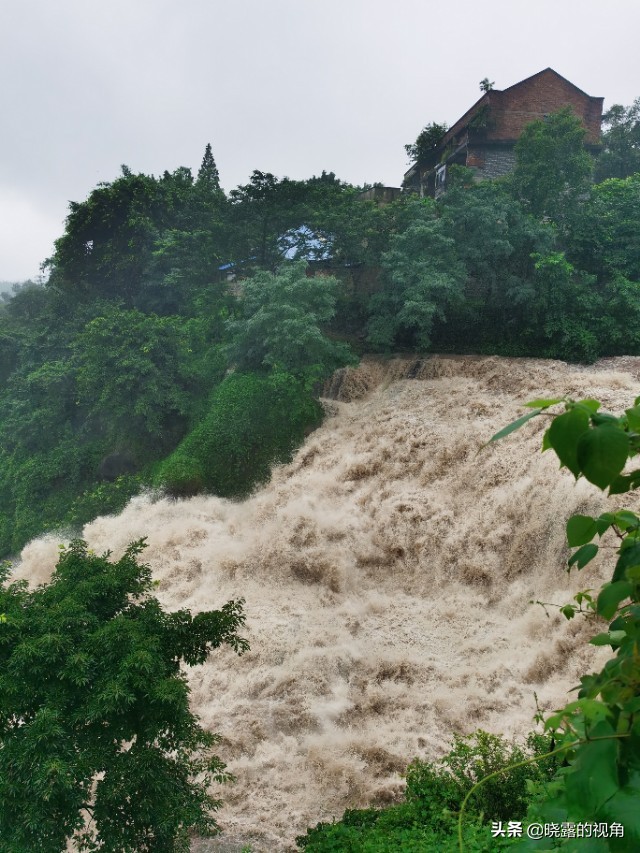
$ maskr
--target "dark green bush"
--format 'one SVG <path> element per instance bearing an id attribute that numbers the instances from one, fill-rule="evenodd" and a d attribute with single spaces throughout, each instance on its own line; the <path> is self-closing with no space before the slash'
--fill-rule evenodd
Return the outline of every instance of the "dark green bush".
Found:
<path id="1" fill-rule="evenodd" d="M 530 735 L 525 748 L 481 730 L 469 736 L 454 736 L 453 748 L 439 762 L 427 762 L 416 759 L 408 766 L 405 801 L 385 809 L 347 810 L 339 822 L 319 824 L 297 839 L 298 847 L 310 853 L 327 853 L 344 850 L 377 853 L 385 851 L 458 851 L 457 816 L 466 795 L 477 782 L 498 770 L 505 771 L 477 788 L 467 804 L 464 825 L 465 851 L 494 851 L 513 844 L 515 840 L 492 838 L 487 824 L 491 821 L 521 820 L 526 814 L 530 799 L 529 790 L 540 786 L 553 777 L 558 765 L 554 758 L 517 767 L 512 766 L 535 756 L 541 756 L 550 750 L 550 738 L 534 734 Z"/>
<path id="2" fill-rule="evenodd" d="M 247 495 L 254 486 L 269 479 L 272 464 L 290 460 L 292 451 L 301 443 L 306 434 L 318 426 L 322 418 L 322 406 L 311 394 L 306 383 L 287 374 L 275 372 L 268 375 L 250 373 L 230 375 L 213 393 L 209 410 L 203 419 L 186 437 L 168 459 L 159 466 L 155 482 L 174 496 L 185 496 L 206 489 L 222 496 L 233 497 Z"/>
<path id="3" fill-rule="evenodd" d="M 521 747 L 498 736 L 480 730 L 470 736 L 454 735 L 453 748 L 437 764 L 415 760 L 407 769 L 407 801 L 414 803 L 430 824 L 438 825 L 447 820 L 447 815 L 458 811 L 465 796 L 478 781 L 503 768 L 509 768 L 535 755 L 542 755 L 550 749 L 549 738 L 530 734 L 526 747 Z M 551 759 L 541 763 L 535 763 L 506 770 L 476 789 L 467 805 L 467 811 L 491 820 L 518 820 L 526 814 L 528 803 L 528 784 L 551 778 L 556 767 L 555 761 Z"/>
<path id="4" fill-rule="evenodd" d="M 118 513 L 123 509 L 131 498 L 139 492 L 143 485 L 142 478 L 137 475 L 122 475 L 112 482 L 105 482 L 83 492 L 73 501 L 65 519 L 66 523 L 76 526 L 84 525 L 100 515 L 106 515 Z"/>

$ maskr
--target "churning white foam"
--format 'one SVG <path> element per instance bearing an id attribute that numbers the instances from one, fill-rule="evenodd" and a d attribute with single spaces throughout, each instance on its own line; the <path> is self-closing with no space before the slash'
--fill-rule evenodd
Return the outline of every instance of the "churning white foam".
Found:
<path id="1" fill-rule="evenodd" d="M 364 360 L 359 369 L 340 371 L 330 384 L 326 423 L 308 438 L 291 463 L 275 470 L 271 483 L 240 504 L 206 496 L 182 501 L 137 497 L 120 516 L 98 518 L 83 533 L 93 550 L 121 553 L 131 540 L 147 536 L 145 557 L 159 583 L 158 596 L 167 608 L 215 609 L 231 598 L 245 597 L 250 652 L 240 659 L 228 649 L 214 653 L 207 664 L 189 672 L 193 706 L 206 727 L 224 736 L 217 750 L 239 781 L 219 792 L 225 803 L 218 816 L 227 837 L 249 840 L 256 851 L 287 850 L 308 825 L 342 815 L 343 809 L 390 802 L 401 794 L 403 769 L 413 757 L 436 758 L 446 750 L 453 732 L 468 733 L 479 727 L 513 736 L 532 729 L 535 690 L 545 711 L 565 703 L 579 676 L 607 656 L 585 644 L 593 628 L 577 617 L 571 622 L 529 603 L 530 599 L 565 604 L 577 590 L 597 586 L 611 569 L 616 542 L 606 538 L 599 557 L 577 577 L 566 575 L 565 521 L 574 512 L 598 513 L 609 502 L 596 489 L 560 470 L 555 456 L 538 452 L 546 419 L 539 418 L 502 442 L 480 449 L 493 433 L 522 413 L 522 403 L 539 396 L 597 397 L 614 413 L 628 407 L 640 392 L 640 358 L 612 359 L 588 369 L 529 359 L 453 358 Z M 41 583 L 56 563 L 57 541 L 44 538 L 25 547 L 18 573 Z"/>

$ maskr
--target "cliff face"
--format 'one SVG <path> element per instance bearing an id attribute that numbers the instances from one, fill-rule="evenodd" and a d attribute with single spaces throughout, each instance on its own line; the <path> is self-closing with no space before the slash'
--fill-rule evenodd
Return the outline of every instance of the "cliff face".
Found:
<path id="1" fill-rule="evenodd" d="M 535 690 L 545 711 L 565 703 L 569 688 L 606 653 L 586 645 L 590 627 L 577 618 L 570 622 L 529 603 L 531 599 L 564 604 L 577 590 L 596 586 L 609 570 L 616 542 L 605 539 L 599 558 L 577 577 L 566 575 L 565 521 L 573 512 L 599 512 L 607 502 L 593 487 L 558 469 L 556 457 L 538 452 L 545 423 L 542 417 L 500 443 L 481 449 L 491 435 L 521 414 L 523 402 L 541 396 L 597 397 L 610 412 L 628 407 L 640 392 L 640 359 L 617 359 L 588 368 L 531 360 L 460 358 L 365 360 L 358 369 L 341 371 L 326 388 L 328 418 L 299 451 L 291 464 L 275 471 L 271 483 L 242 504 L 205 496 L 179 502 L 138 497 L 119 517 L 99 518 L 84 531 L 92 549 L 119 552 L 133 539 L 148 536 L 146 558 L 160 583 L 158 595 L 167 608 L 213 609 L 233 597 L 245 597 L 251 652 L 239 659 L 231 652 L 214 653 L 207 664 L 189 672 L 194 707 L 206 726 L 224 736 L 218 751 L 239 781 L 219 793 L 225 802 L 218 819 L 230 836 L 250 839 L 255 850 L 284 850 L 308 825 L 340 815 L 345 808 L 388 802 L 402 791 L 402 770 L 413 757 L 435 758 L 444 752 L 453 731 L 470 732 L 479 727 L 510 735 L 531 730 Z M 57 540 L 43 539 L 26 546 L 18 573 L 42 581 L 56 561 Z"/>

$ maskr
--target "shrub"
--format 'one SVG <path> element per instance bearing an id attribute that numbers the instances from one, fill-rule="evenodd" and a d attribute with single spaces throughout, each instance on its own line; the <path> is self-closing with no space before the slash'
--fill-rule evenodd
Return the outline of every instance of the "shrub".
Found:
<path id="1" fill-rule="evenodd" d="M 159 466 L 156 482 L 174 496 L 193 494 L 204 488 L 222 496 L 232 497 L 245 495 L 257 484 L 268 480 L 272 464 L 290 460 L 292 452 L 308 432 L 320 424 L 323 409 L 313 397 L 304 381 L 276 371 L 266 376 L 257 374 L 233 374 L 214 391 L 208 413 L 165 462 Z"/>
<path id="2" fill-rule="evenodd" d="M 320 823 L 297 840 L 298 847 L 310 853 L 328 853 L 332 851 L 418 851 L 423 850 L 458 851 L 456 818 L 466 795 L 477 782 L 495 771 L 502 771 L 499 776 L 478 787 L 467 804 L 463 835 L 466 851 L 493 851 L 513 844 L 512 839 L 493 839 L 486 825 L 488 821 L 505 821 L 522 819 L 527 812 L 530 797 L 529 790 L 541 786 L 553 776 L 557 767 L 557 760 L 552 758 L 517 767 L 513 766 L 529 758 L 545 754 L 550 748 L 550 738 L 533 734 L 529 736 L 526 746 L 519 746 L 503 738 L 480 730 L 469 736 L 454 736 L 453 748 L 439 762 L 427 762 L 416 759 L 408 766 L 405 802 L 381 810 L 373 809 L 346 811 L 340 822 Z"/>

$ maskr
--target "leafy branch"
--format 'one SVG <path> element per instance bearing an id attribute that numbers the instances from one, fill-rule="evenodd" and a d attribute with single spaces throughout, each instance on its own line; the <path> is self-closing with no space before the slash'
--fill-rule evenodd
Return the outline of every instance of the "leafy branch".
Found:
<path id="1" fill-rule="evenodd" d="M 587 617 L 593 617 L 596 609 L 596 602 L 590 594 L 592 590 L 588 589 L 576 593 L 572 600 L 575 604 L 571 603 L 560 605 L 554 603 L 544 602 L 537 600 L 532 600 L 528 603 L 540 605 L 548 618 L 550 616 L 546 609 L 549 607 L 558 609 L 567 619 L 571 619 L 577 614 L 583 615 Z M 583 609 L 583 602 L 585 605 Z"/>
<path id="2" fill-rule="evenodd" d="M 472 786 L 463 799 L 458 816 L 458 838 L 459 850 L 464 853 L 463 828 L 463 817 L 468 801 L 481 786 L 493 779 L 519 768 L 537 763 L 549 758 L 565 753 L 571 749 L 587 743 L 602 740 L 609 740 L 629 737 L 628 733 L 580 740 L 565 744 L 543 754 L 537 755 L 508 766 L 502 767 L 481 779 Z"/>
<path id="3" fill-rule="evenodd" d="M 582 612 L 609 621 L 608 628 L 592 637 L 590 643 L 596 646 L 610 646 L 616 655 L 608 660 L 600 672 L 581 676 L 577 699 L 546 719 L 545 729 L 563 742 L 554 752 L 566 753 L 566 765 L 557 773 L 555 789 L 529 808 L 538 819 L 576 821 L 618 822 L 625 827 L 625 845 L 640 846 L 640 815 L 636 806 L 640 797 L 640 516 L 631 510 L 622 509 L 595 516 L 576 514 L 566 524 L 568 546 L 576 549 L 568 561 L 567 570 L 584 568 L 598 553 L 601 536 L 612 530 L 620 542 L 610 582 L 603 584 L 594 600 L 590 589 L 575 594 L 573 603 L 558 608 L 569 619 Z M 640 454 L 640 396 L 620 417 L 602 411 L 600 402 L 593 399 L 574 401 L 566 397 L 531 401 L 527 406 L 533 410 L 497 432 L 488 443 L 504 438 L 540 414 L 552 414 L 552 422 L 544 434 L 541 451 L 552 450 L 577 479 L 583 477 L 609 495 L 624 494 L 640 487 L 640 468 L 628 468 L 628 462 Z M 553 406 L 563 406 L 563 410 L 547 413 Z M 460 816 L 459 837 L 462 850 Z"/>

